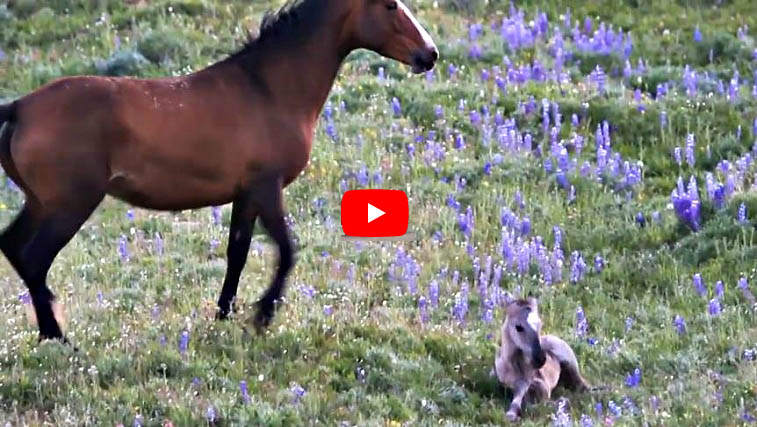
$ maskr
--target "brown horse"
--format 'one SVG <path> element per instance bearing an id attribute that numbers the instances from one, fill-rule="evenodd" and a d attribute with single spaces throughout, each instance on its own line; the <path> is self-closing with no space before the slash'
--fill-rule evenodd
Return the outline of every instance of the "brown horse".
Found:
<path id="1" fill-rule="evenodd" d="M 56 255 L 67 244 L 107 194 L 141 208 L 173 211 L 233 203 L 227 256 L 228 266 L 218 304 L 217 318 L 224 319 L 230 314 L 250 244 L 254 223 L 258 217 L 279 250 L 278 268 L 268 289 L 258 302 L 254 322 L 259 332 L 271 323 L 277 303 L 284 294 L 286 277 L 294 264 L 292 247 L 284 219 L 283 188 L 292 182 L 307 165 L 317 120 L 343 60 L 352 50 L 364 48 L 411 66 L 414 74 L 432 70 L 439 54 L 435 44 L 403 3 L 397 0 L 300 0 L 264 17 L 258 37 L 248 42 L 240 51 L 200 71 L 182 77 L 154 79 L 87 77 L 60 78 L 9 104 L 0 107 L 0 164 L 27 196 L 22 210 L 0 237 L 0 248 L 29 289 L 42 338 L 65 339 L 52 311 L 54 296 L 45 283 L 48 271 Z"/>

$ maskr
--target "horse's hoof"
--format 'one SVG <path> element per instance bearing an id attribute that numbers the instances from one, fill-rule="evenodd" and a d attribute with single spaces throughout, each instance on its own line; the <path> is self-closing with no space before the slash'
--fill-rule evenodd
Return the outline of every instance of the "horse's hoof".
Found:
<path id="1" fill-rule="evenodd" d="M 263 334 L 268 327 L 270 325 L 274 315 L 274 304 L 262 300 L 257 303 L 257 309 L 255 315 L 253 319 L 253 325 L 258 335 Z"/>
<path id="2" fill-rule="evenodd" d="M 513 422 L 518 420 L 520 417 L 520 411 L 517 411 L 513 409 L 510 409 L 506 414 L 507 417 L 509 421 Z"/>
<path id="3" fill-rule="evenodd" d="M 215 320 L 222 321 L 228 320 L 229 318 L 229 313 L 219 309 L 216 313 L 215 316 Z"/>
<path id="4" fill-rule="evenodd" d="M 73 345 L 73 343 L 64 336 L 49 336 L 40 334 L 38 337 L 38 343 L 41 343 L 46 340 L 57 341 L 64 345 L 69 347 L 75 352 L 80 352 L 77 346 Z"/>

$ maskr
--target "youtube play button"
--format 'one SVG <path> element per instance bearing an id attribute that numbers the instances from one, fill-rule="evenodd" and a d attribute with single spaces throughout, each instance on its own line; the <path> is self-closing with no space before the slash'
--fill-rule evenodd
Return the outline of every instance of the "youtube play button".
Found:
<path id="1" fill-rule="evenodd" d="M 341 204 L 341 223 L 345 235 L 355 237 L 394 237 L 404 235 L 407 231 L 409 214 L 408 199 L 405 193 L 399 190 L 375 189 L 364 189 L 362 190 L 351 190 L 344 193 Z"/>
<path id="2" fill-rule="evenodd" d="M 368 218 L 367 222 L 370 223 L 376 219 L 384 215 L 386 213 L 369 203 L 368 204 Z"/>

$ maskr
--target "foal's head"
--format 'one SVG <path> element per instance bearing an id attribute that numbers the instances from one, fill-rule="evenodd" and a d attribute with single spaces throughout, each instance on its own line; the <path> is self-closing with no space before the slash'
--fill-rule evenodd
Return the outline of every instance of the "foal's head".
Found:
<path id="1" fill-rule="evenodd" d="M 540 335 L 542 324 L 538 314 L 538 304 L 536 299 L 531 296 L 526 299 L 512 300 L 507 304 L 506 311 L 507 315 L 505 323 L 506 333 L 509 339 L 530 361 L 534 368 L 539 369 L 546 363 L 546 355 L 542 349 L 540 342 Z"/>
<path id="2" fill-rule="evenodd" d="M 351 0 L 352 6 L 350 17 L 352 25 L 354 42 L 358 48 L 364 48 L 372 50 L 382 55 L 412 66 L 413 73 L 421 73 L 433 69 L 439 54 L 436 46 L 427 32 L 417 21 L 405 4 L 399 0 Z"/>

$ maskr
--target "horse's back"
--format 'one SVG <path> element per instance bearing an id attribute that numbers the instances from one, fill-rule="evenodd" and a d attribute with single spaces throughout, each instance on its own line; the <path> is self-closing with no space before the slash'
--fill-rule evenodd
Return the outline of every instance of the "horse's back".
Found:
<path id="1" fill-rule="evenodd" d="M 558 361 L 560 367 L 558 384 L 572 390 L 588 388 L 588 385 L 580 373 L 577 359 L 573 350 L 564 340 L 554 335 L 545 335 L 541 337 L 541 345 L 544 350 Z"/>

